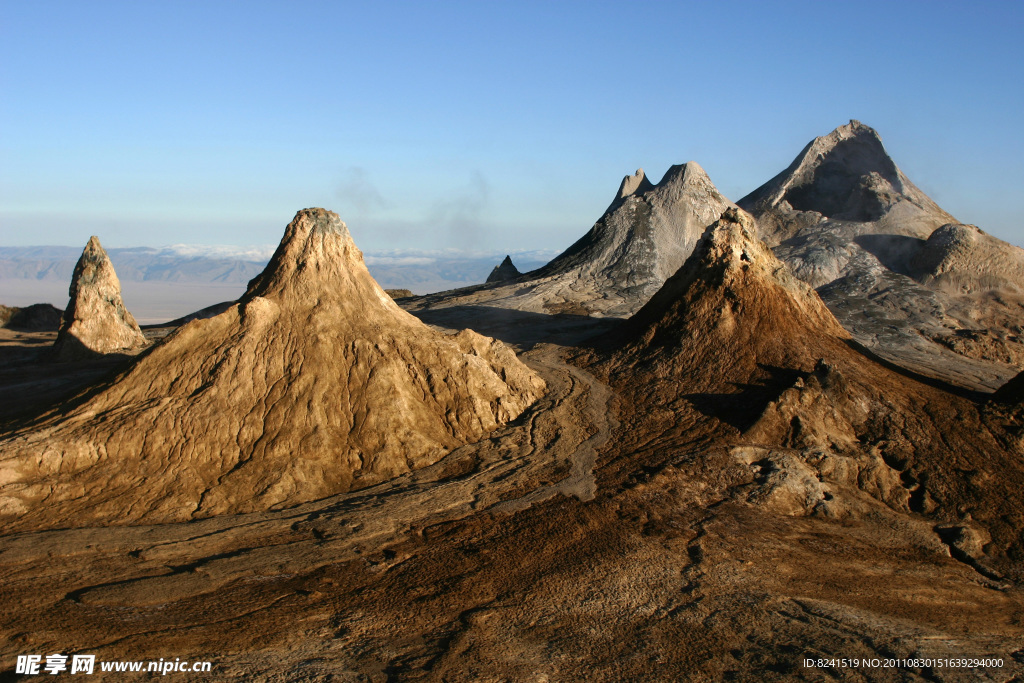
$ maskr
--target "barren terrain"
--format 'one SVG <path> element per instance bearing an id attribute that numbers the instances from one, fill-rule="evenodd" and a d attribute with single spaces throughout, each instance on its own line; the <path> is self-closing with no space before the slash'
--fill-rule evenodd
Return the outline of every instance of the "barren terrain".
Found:
<path id="1" fill-rule="evenodd" d="M 625 178 L 609 209 L 585 236 L 545 268 L 523 273 L 501 264 L 494 282 L 428 296 L 391 298 L 372 278 L 340 217 L 323 209 L 305 209 L 289 224 L 277 253 L 241 298 L 143 332 L 146 343 L 59 361 L 52 309 L 5 310 L 0 345 L 0 678 L 18 681 L 12 663 L 25 654 L 93 654 L 101 661 L 199 660 L 214 665 L 200 680 L 331 681 L 1024 681 L 1024 529 L 1023 252 L 947 215 L 902 175 L 871 128 L 853 122 L 811 142 L 790 167 L 736 205 L 721 196 L 695 162 L 675 167 L 655 186 L 641 172 Z"/>

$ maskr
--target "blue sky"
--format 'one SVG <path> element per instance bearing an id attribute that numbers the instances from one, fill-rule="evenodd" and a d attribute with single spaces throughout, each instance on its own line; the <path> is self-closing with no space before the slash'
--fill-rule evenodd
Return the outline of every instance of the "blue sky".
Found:
<path id="1" fill-rule="evenodd" d="M 622 176 L 642 166 L 656 182 L 670 165 L 696 159 L 724 194 L 736 200 L 782 170 L 811 139 L 855 118 L 877 129 L 894 159 L 914 182 L 952 214 L 1016 244 L 1024 244 L 1024 168 L 1021 130 L 1024 92 L 1024 2 L 972 3 L 910 2 L 379 3 L 311 2 L 39 2 L 0 0 L 0 245 L 82 244 L 95 232 L 107 246 L 276 243 L 296 209 L 321 205 L 341 213 L 361 248 L 562 249 L 582 235 L 606 208 Z"/>

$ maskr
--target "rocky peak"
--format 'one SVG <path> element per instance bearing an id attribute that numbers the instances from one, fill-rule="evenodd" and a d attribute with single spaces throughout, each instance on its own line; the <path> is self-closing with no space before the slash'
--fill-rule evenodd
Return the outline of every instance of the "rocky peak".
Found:
<path id="1" fill-rule="evenodd" d="M 794 357 L 806 358 L 817 352 L 818 340 L 844 338 L 848 336 L 812 289 L 792 275 L 757 236 L 757 226 L 752 217 L 741 209 L 730 206 L 706 232 L 686 262 L 627 324 L 625 349 L 620 353 L 620 361 L 631 365 L 638 357 L 660 356 L 668 364 L 733 365 L 749 362 L 751 366 L 773 359 L 781 365 L 783 358 Z"/>
<path id="2" fill-rule="evenodd" d="M 505 259 L 497 266 L 494 268 L 486 280 L 487 283 L 500 282 L 504 282 L 512 280 L 520 276 L 521 272 L 516 268 L 511 259 L 510 255 L 506 255 Z"/>
<path id="3" fill-rule="evenodd" d="M 301 209 L 289 224 L 279 245 L 264 271 L 250 282 L 245 296 L 249 298 L 259 296 L 270 298 L 281 298 L 293 294 L 310 297 L 344 296 L 347 288 L 360 285 L 367 286 L 366 280 L 372 280 L 363 263 L 362 254 L 355 245 L 345 224 L 337 214 L 321 208 Z"/>
<path id="4" fill-rule="evenodd" d="M 54 348 L 59 360 L 73 360 L 97 353 L 102 354 L 128 350 L 145 345 L 146 341 L 135 319 L 126 309 L 121 296 L 121 287 L 112 263 L 96 236 L 92 235 L 76 265 L 69 290 L 70 301 L 64 313 Z"/>
<path id="5" fill-rule="evenodd" d="M 705 170 L 695 161 L 691 160 L 683 164 L 677 164 L 670 167 L 656 187 L 662 188 L 677 185 L 692 186 L 703 186 L 711 183 L 710 179 Z"/>
<path id="6" fill-rule="evenodd" d="M 633 195 L 642 194 L 654 187 L 646 177 L 642 167 L 632 175 L 628 175 L 624 177 L 620 185 L 617 195 L 617 199 L 620 200 Z"/>
<path id="7" fill-rule="evenodd" d="M 887 153 L 877 131 L 853 119 L 849 124 L 837 128 L 827 135 L 816 138 L 808 144 L 787 169 L 739 202 L 745 209 L 756 212 L 785 202 L 794 210 L 816 212 L 828 217 L 859 221 L 877 220 L 902 196 L 919 192 L 909 184 Z"/>
<path id="8" fill-rule="evenodd" d="M 886 151 L 879 135 L 874 129 L 852 119 L 849 124 L 837 128 L 827 135 L 814 138 L 785 170 L 738 202 L 740 206 L 761 219 L 764 214 L 776 210 L 786 212 L 810 212 L 820 217 L 859 222 L 871 222 L 879 220 L 898 204 L 907 202 L 914 207 L 909 211 L 940 215 L 944 222 L 953 222 L 951 218 L 906 178 Z"/>

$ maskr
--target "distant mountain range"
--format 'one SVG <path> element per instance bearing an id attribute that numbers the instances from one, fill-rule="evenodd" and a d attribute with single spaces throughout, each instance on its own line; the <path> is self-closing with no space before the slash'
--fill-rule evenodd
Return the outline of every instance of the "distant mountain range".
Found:
<path id="1" fill-rule="evenodd" d="M 138 247 L 107 249 L 121 282 L 157 281 L 191 283 L 246 283 L 261 272 L 273 254 L 273 247 L 244 247 L 189 245 L 175 245 L 161 248 Z M 483 282 L 492 269 L 505 257 L 505 253 L 441 251 L 394 250 L 364 253 L 365 260 L 376 280 L 385 288 L 408 288 L 419 294 Z M 27 247 L 0 247 L 0 279 L 57 280 L 68 283 L 82 249 L 70 246 L 31 246 Z M 514 251 L 511 256 L 519 268 L 532 269 L 543 266 L 557 251 Z"/>
<path id="2" fill-rule="evenodd" d="M 246 284 L 263 270 L 273 253 L 274 247 L 249 247 L 186 245 L 164 247 L 111 248 L 107 251 L 121 282 L 126 302 L 140 322 L 154 322 L 175 317 L 241 294 Z M 507 254 L 481 252 L 391 250 L 364 253 L 365 261 L 371 273 L 382 287 L 390 289 L 408 289 L 417 294 L 436 292 L 484 282 L 492 270 Z M 22 306 L 44 302 L 63 308 L 67 303 L 67 288 L 82 248 L 70 246 L 32 246 L 28 247 L 0 247 L 0 304 Z M 531 270 L 546 264 L 556 251 L 512 251 L 512 260 L 521 270 Z"/>

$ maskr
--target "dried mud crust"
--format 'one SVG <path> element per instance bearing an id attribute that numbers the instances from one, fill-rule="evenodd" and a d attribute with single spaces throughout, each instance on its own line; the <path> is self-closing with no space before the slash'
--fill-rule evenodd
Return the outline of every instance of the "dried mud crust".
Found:
<path id="1" fill-rule="evenodd" d="M 171 653 L 215 662 L 211 680 L 434 680 L 820 680 L 821 672 L 801 667 L 803 657 L 999 656 L 1007 663 L 999 672 L 857 670 L 862 680 L 1005 680 L 1024 672 L 1011 655 L 1021 648 L 1024 599 L 1015 586 L 999 587 L 950 555 L 927 519 L 898 512 L 855 488 L 832 488 L 838 499 L 859 501 L 870 514 L 839 520 L 818 514 L 792 515 L 760 502 L 756 492 L 771 484 L 748 465 L 773 457 L 740 457 L 728 448 L 707 447 L 723 433 L 693 412 L 653 413 L 635 400 L 621 405 L 615 393 L 588 371 L 562 362 L 563 347 L 538 344 L 522 359 L 548 383 L 546 395 L 514 423 L 430 466 L 376 487 L 284 510 L 157 526 L 83 529 L 19 534 L 0 538 L 0 630 L 4 662 L 28 651 L 93 653 L 103 660 Z"/>

